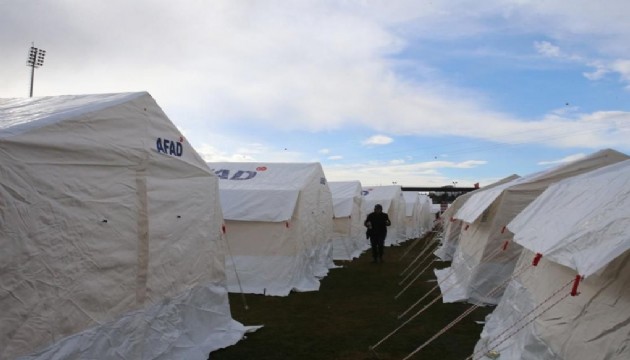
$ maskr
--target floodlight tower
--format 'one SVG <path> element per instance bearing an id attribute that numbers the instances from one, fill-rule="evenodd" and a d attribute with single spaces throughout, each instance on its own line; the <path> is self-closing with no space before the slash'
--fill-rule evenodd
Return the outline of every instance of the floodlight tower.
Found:
<path id="1" fill-rule="evenodd" d="M 31 66 L 31 72 L 30 93 L 30 97 L 34 96 L 33 95 L 34 69 L 43 66 L 44 58 L 47 51 L 40 49 L 36 48 L 33 43 L 30 49 L 29 54 L 27 61 L 27 66 Z"/>

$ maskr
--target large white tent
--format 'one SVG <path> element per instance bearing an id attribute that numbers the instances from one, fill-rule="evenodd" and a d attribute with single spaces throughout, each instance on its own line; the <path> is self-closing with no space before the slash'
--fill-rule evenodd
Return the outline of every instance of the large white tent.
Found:
<path id="1" fill-rule="evenodd" d="M 320 163 L 262 163 L 240 162 L 213 162 L 207 164 L 219 177 L 220 200 L 226 224 L 226 233 L 230 255 L 226 261 L 229 291 L 284 296 L 293 291 L 314 291 L 319 289 L 319 279 L 327 274 L 329 269 L 335 266 L 332 257 L 332 241 L 333 215 L 332 196 Z"/>
<path id="2" fill-rule="evenodd" d="M 245 328 L 231 318 L 224 269 L 224 244 L 221 235 L 222 217 L 218 199 L 218 182 L 216 177 L 147 92 L 134 93 L 64 96 L 0 100 L 0 335 L 0 358 L 55 359 L 205 359 L 211 351 L 234 344 L 242 337 Z"/>
<path id="3" fill-rule="evenodd" d="M 398 185 L 363 187 L 362 192 L 363 196 L 362 207 L 362 221 L 364 221 L 368 214 L 374 211 L 374 206 L 379 203 L 383 208 L 383 212 L 387 213 L 391 221 L 391 225 L 388 229 L 387 237 L 385 241 L 385 246 L 397 245 L 407 240 L 405 232 L 405 217 L 406 207 L 402 192 L 402 187 Z"/>
<path id="4" fill-rule="evenodd" d="M 402 192 L 405 205 L 405 218 L 404 222 L 405 226 L 405 235 L 407 239 L 415 239 L 420 237 L 421 233 L 421 218 L 422 204 L 420 201 L 420 197 L 419 192 L 415 191 L 404 191 Z"/>
<path id="5" fill-rule="evenodd" d="M 333 226 L 333 259 L 338 260 L 351 260 L 360 256 L 362 252 L 369 248 L 369 245 L 365 235 L 365 228 L 362 222 L 361 207 L 362 197 L 361 192 L 362 190 L 360 181 L 342 181 L 332 182 L 328 183 L 332 194 L 334 217 Z"/>
<path id="6" fill-rule="evenodd" d="M 428 195 L 424 194 L 419 194 L 420 204 L 420 237 L 432 230 L 434 226 L 435 214 L 431 211 L 432 203 L 432 199 Z"/>
<path id="7" fill-rule="evenodd" d="M 531 359 L 550 360 L 565 359 L 620 360 L 630 359 L 630 234 L 630 160 L 626 160 L 552 185 L 507 225 L 514 234 L 514 241 L 525 248 L 517 265 L 518 273 L 510 282 L 500 303 L 489 317 L 475 350 L 475 359 L 487 359 L 483 356 L 490 352 L 501 359 Z M 536 267 L 532 267 L 532 258 L 543 256 Z M 583 276 L 582 282 L 575 280 L 576 276 Z"/>
<path id="8" fill-rule="evenodd" d="M 469 198 L 478 193 L 485 191 L 518 178 L 518 176 L 514 174 L 489 185 L 465 194 L 459 196 L 455 200 L 442 215 L 440 218 L 443 226 L 443 236 L 440 243 L 440 247 L 436 250 L 434 254 L 444 261 L 452 261 L 454 253 L 458 246 L 462 228 L 463 220 L 456 220 L 454 217 L 457 212 Z"/>
<path id="9" fill-rule="evenodd" d="M 584 173 L 607 165 L 628 159 L 626 155 L 609 149 L 599 151 L 579 160 L 511 181 L 474 195 L 457 211 L 455 218 L 462 220 L 466 223 L 461 233 L 460 242 L 454 255 L 451 267 L 435 271 L 445 302 L 467 301 L 477 303 L 497 304 L 503 292 L 500 287 L 511 275 L 522 247 L 515 243 L 507 244 L 513 235 L 505 227 L 511 220 L 550 185 L 560 180 Z"/>

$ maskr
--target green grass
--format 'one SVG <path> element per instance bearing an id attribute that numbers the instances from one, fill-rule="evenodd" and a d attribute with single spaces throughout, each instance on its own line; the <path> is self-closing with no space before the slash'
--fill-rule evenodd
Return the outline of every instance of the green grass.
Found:
<path id="1" fill-rule="evenodd" d="M 376 353 L 371 352 L 369 348 L 395 329 L 439 295 L 439 289 L 435 291 L 405 317 L 399 320 L 398 315 L 405 311 L 435 285 L 433 269 L 448 267 L 450 263 L 436 262 L 397 299 L 395 297 L 407 283 L 398 284 L 403 278 L 400 274 L 420 252 L 426 243 L 433 239 L 434 233 L 430 233 L 422 239 L 408 241 L 400 246 L 385 248 L 385 263 L 372 264 L 369 252 L 364 253 L 358 260 L 334 262 L 344 268 L 333 269 L 321 282 L 320 290 L 315 292 L 293 293 L 286 297 L 277 297 L 245 294 L 245 299 L 249 309 L 245 311 L 241 294 L 230 294 L 231 311 L 234 319 L 246 325 L 265 325 L 233 346 L 210 353 L 211 360 L 241 360 L 248 359 L 269 360 L 273 359 L 328 360 L 402 359 L 409 354 L 471 306 L 467 304 L 444 304 L 439 300 L 375 349 Z M 470 355 L 482 329 L 482 325 L 476 324 L 475 320 L 483 320 L 492 308 L 478 308 L 470 315 L 411 358 L 417 359 L 463 360 Z"/>

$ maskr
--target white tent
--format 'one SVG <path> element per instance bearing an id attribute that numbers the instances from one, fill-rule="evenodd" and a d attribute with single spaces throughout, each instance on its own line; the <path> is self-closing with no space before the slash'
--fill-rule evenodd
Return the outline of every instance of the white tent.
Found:
<path id="1" fill-rule="evenodd" d="M 419 194 L 420 204 L 420 236 L 422 236 L 433 229 L 435 217 L 434 212 L 433 214 L 431 210 L 432 204 L 432 199 L 428 195 L 424 194 Z"/>
<path id="2" fill-rule="evenodd" d="M 206 359 L 210 351 L 237 343 L 246 329 L 231 318 L 225 281 L 224 255 L 217 179 L 148 93 L 132 93 L 48 97 L 0 100 L 0 289 L 0 358 L 55 359 Z"/>
<path id="3" fill-rule="evenodd" d="M 402 191 L 405 204 L 405 235 L 407 239 L 415 239 L 420 237 L 424 234 L 423 221 L 423 203 L 419 192 L 415 191 Z M 429 217 L 430 215 L 430 208 L 429 211 Z"/>
<path id="4" fill-rule="evenodd" d="M 514 241 L 525 248 L 517 264 L 520 274 L 511 280 L 498 306 L 489 317 L 475 350 L 479 357 L 492 350 L 503 359 L 529 359 L 552 360 L 560 359 L 623 360 L 630 359 L 630 237 L 630 160 L 626 160 L 552 185 L 507 225 L 514 234 Z M 535 253 L 541 254 L 542 258 L 536 267 L 530 266 Z M 579 274 L 585 278 L 577 284 L 575 278 Z"/>
<path id="5" fill-rule="evenodd" d="M 469 198 L 478 193 L 485 191 L 518 178 L 518 176 L 514 174 L 510 176 L 484 187 L 459 196 L 455 200 L 451 205 L 442 215 L 440 219 L 443 224 L 443 235 L 440 246 L 435 252 L 435 255 L 444 261 L 451 261 L 459 243 L 463 220 L 456 220 L 454 216 L 457 212 Z"/>
<path id="6" fill-rule="evenodd" d="M 381 186 L 363 187 L 362 193 L 363 197 L 362 206 L 362 221 L 364 221 L 368 214 L 374 211 L 374 206 L 379 203 L 383 208 L 383 212 L 387 213 L 391 221 L 391 225 L 388 229 L 387 237 L 385 241 L 385 246 L 397 245 L 407 240 L 405 232 L 405 217 L 406 207 L 402 192 L 402 187 L 398 185 L 389 185 L 387 186 Z"/>
<path id="7" fill-rule="evenodd" d="M 228 291 L 262 294 L 284 296 L 293 291 L 315 291 L 319 289 L 319 278 L 326 276 L 328 269 L 335 267 L 332 257 L 332 240 L 333 218 L 332 196 L 320 163 L 282 163 L 214 162 L 208 164 L 219 177 L 220 198 L 227 229 L 227 237 L 230 253 L 227 262 Z"/>
<path id="8" fill-rule="evenodd" d="M 522 248 L 517 244 L 511 243 L 504 249 L 506 242 L 512 238 L 512 234 L 505 227 L 511 220 L 550 185 L 560 180 L 584 173 L 607 165 L 628 159 L 628 156 L 613 150 L 601 150 L 582 159 L 541 172 L 520 178 L 473 195 L 456 213 L 455 218 L 462 220 L 466 223 L 461 233 L 460 243 L 456 251 L 450 268 L 435 271 L 446 302 L 465 301 L 480 303 L 497 304 L 503 292 L 499 287 L 511 276 L 518 256 Z"/>
<path id="9" fill-rule="evenodd" d="M 334 217 L 333 226 L 333 259 L 338 260 L 351 260 L 360 256 L 369 246 L 368 242 L 365 235 L 365 228 L 362 222 L 361 207 L 362 197 L 361 192 L 362 190 L 360 181 L 340 181 L 336 182 L 329 182 L 329 187 L 332 194 Z"/>

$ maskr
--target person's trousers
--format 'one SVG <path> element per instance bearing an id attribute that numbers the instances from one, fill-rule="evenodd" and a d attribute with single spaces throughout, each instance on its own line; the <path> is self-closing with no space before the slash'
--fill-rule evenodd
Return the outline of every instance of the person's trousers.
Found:
<path id="1" fill-rule="evenodd" d="M 382 259 L 384 251 L 384 247 L 385 237 L 373 236 L 370 239 L 372 254 L 374 260 L 378 259 Z"/>

